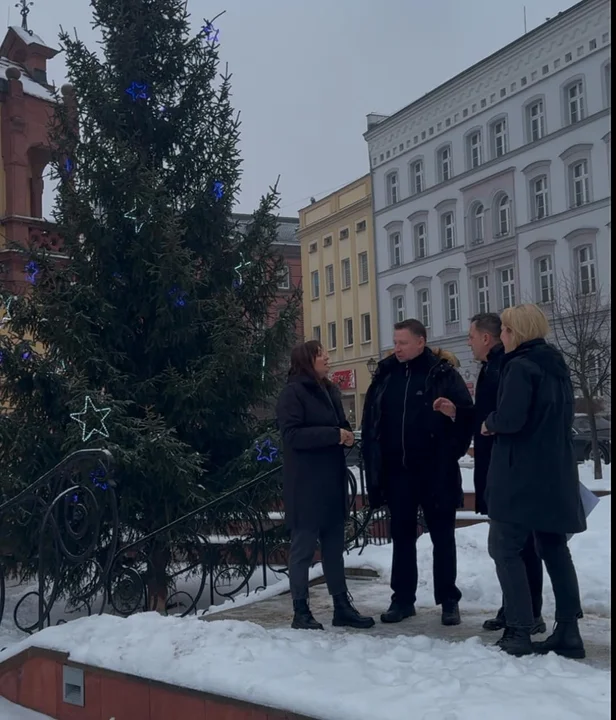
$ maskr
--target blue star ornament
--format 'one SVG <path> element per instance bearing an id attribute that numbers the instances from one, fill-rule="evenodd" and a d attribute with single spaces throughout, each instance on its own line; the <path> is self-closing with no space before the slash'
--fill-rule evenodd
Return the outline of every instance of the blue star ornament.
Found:
<path id="1" fill-rule="evenodd" d="M 70 418 L 78 423 L 82 429 L 82 441 L 86 442 L 96 433 L 106 438 L 109 438 L 109 433 L 105 424 L 105 420 L 109 415 L 111 411 L 110 407 L 98 409 L 94 405 L 90 397 L 86 395 L 84 408 L 82 412 L 70 414 Z M 90 418 L 93 413 L 98 416 L 99 427 L 93 427 L 88 430 L 88 424 L 85 419 L 89 414 Z"/>
<path id="2" fill-rule="evenodd" d="M 130 86 L 126 89 L 126 93 L 130 95 L 134 103 L 135 102 L 140 99 L 148 99 L 147 85 L 133 81 Z"/>
<path id="3" fill-rule="evenodd" d="M 275 460 L 278 455 L 278 449 L 272 443 L 270 439 L 266 439 L 262 444 L 257 441 L 255 444 L 255 446 L 257 453 L 257 461 L 265 461 L 271 463 Z"/>
<path id="4" fill-rule="evenodd" d="M 223 197 L 224 193 L 224 185 L 221 181 L 217 181 L 213 183 L 212 191 L 216 199 L 219 200 Z"/>
<path id="5" fill-rule="evenodd" d="M 31 261 L 27 263 L 25 268 L 26 280 L 32 284 L 36 284 L 36 278 L 39 272 L 39 267 L 35 261 Z"/>
<path id="6" fill-rule="evenodd" d="M 214 43 L 218 42 L 220 29 L 216 29 L 209 21 L 202 27 L 202 31 L 207 41 L 210 41 Z"/>

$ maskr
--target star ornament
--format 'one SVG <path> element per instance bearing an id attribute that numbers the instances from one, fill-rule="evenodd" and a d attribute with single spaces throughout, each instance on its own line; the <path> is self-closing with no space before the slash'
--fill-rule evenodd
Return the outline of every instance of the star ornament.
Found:
<path id="1" fill-rule="evenodd" d="M 240 252 L 240 263 L 233 268 L 238 277 L 234 280 L 233 285 L 236 289 L 243 285 L 243 280 L 242 273 L 243 269 L 248 267 L 252 264 L 250 261 L 246 262 L 243 256 Z"/>
<path id="2" fill-rule="evenodd" d="M 219 36 L 220 31 L 213 26 L 211 22 L 207 22 L 202 28 L 202 31 L 207 41 L 215 43 L 218 42 Z"/>
<path id="3" fill-rule="evenodd" d="M 149 98 L 148 97 L 147 85 L 133 81 L 129 87 L 127 88 L 125 92 L 130 95 L 134 103 L 135 102 L 141 99 L 145 100 Z"/>
<path id="4" fill-rule="evenodd" d="M 255 444 L 255 448 L 257 452 L 257 462 L 265 461 L 272 464 L 278 455 L 278 449 L 272 443 L 270 439 L 266 439 L 262 444 L 257 441 Z"/>
<path id="5" fill-rule="evenodd" d="M 109 415 L 111 411 L 110 407 L 98 409 L 94 405 L 90 397 L 86 395 L 83 412 L 75 413 L 70 414 L 70 418 L 75 421 L 81 426 L 82 432 L 82 441 L 87 442 L 94 434 L 98 434 L 105 438 L 109 438 L 109 433 L 105 424 L 105 420 Z M 93 414 L 97 416 L 97 422 L 100 427 L 91 427 L 88 431 L 88 425 L 87 418 L 92 419 Z"/>
<path id="6" fill-rule="evenodd" d="M 25 268 L 26 280 L 32 284 L 36 284 L 36 278 L 39 272 L 39 268 L 36 262 L 31 261 L 27 263 Z"/>
<path id="7" fill-rule="evenodd" d="M 15 296 L 9 296 L 4 305 L 4 316 L 0 320 L 0 327 L 11 322 L 12 318 L 10 310 L 10 306 L 15 298 Z"/>
<path id="8" fill-rule="evenodd" d="M 224 193 L 224 184 L 218 180 L 213 183 L 212 191 L 216 199 L 219 200 L 223 197 Z"/>

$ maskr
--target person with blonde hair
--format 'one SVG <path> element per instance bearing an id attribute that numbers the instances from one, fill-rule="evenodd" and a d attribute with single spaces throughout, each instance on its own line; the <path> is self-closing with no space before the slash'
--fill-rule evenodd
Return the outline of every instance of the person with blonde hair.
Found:
<path id="1" fill-rule="evenodd" d="M 580 495 L 577 467 L 572 440 L 572 427 L 574 415 L 574 394 L 569 372 L 561 353 L 545 340 L 549 332 L 548 320 L 539 307 L 531 303 L 505 309 L 501 316 L 501 340 L 505 349 L 497 400 L 497 409 L 488 415 L 482 427 L 482 434 L 495 436 L 487 480 L 486 500 L 490 525 L 488 546 L 503 593 L 506 625 L 503 636 L 497 643 L 507 653 L 517 656 L 553 652 L 569 658 L 584 658 L 585 652 L 578 625 L 582 612 L 577 576 L 567 544 L 567 535 L 583 532 L 587 527 Z M 539 554 L 545 563 L 552 584 L 556 605 L 556 625 L 554 633 L 544 642 L 530 643 L 534 619 L 528 577 L 521 553 L 530 536 L 534 537 Z"/>

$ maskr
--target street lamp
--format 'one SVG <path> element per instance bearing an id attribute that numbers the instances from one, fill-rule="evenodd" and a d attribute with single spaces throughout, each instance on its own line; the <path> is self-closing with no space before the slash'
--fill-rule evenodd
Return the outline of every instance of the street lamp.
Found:
<path id="1" fill-rule="evenodd" d="M 374 358 L 370 358 L 367 362 L 366 364 L 371 377 L 374 377 L 374 375 L 376 371 L 377 366 L 377 362 Z"/>

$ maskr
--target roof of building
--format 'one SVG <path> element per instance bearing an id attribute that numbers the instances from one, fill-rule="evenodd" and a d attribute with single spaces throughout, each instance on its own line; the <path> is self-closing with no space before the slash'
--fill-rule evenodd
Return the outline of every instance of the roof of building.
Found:
<path id="1" fill-rule="evenodd" d="M 47 87 L 39 83 L 32 79 L 25 67 L 4 57 L 0 57 L 0 78 L 6 79 L 6 70 L 10 67 L 17 68 L 21 73 L 20 81 L 22 84 L 24 94 L 51 102 L 55 102 L 55 98 L 53 92 Z"/>
<path id="2" fill-rule="evenodd" d="M 27 45 L 36 44 L 46 47 L 50 47 L 42 38 L 31 31 L 25 29 L 19 26 L 10 26 L 9 29 L 14 31 Z"/>
<path id="3" fill-rule="evenodd" d="M 278 222 L 278 234 L 277 243 L 284 244 L 299 244 L 296 234 L 299 227 L 299 218 L 291 217 L 284 217 L 282 216 L 277 218 Z M 242 213 L 234 213 L 233 217 L 239 224 L 247 226 L 253 219 L 252 214 Z"/>

